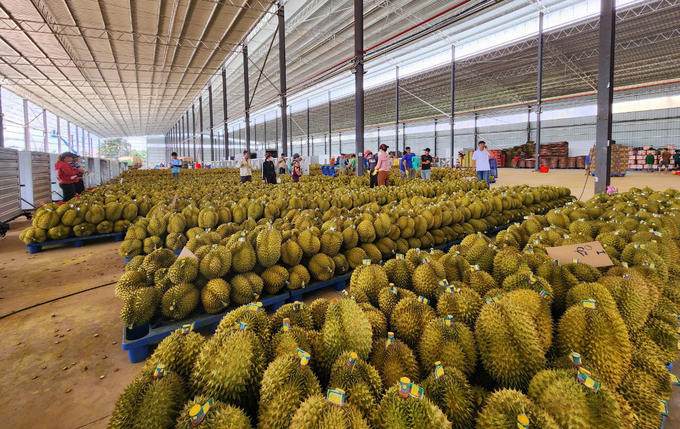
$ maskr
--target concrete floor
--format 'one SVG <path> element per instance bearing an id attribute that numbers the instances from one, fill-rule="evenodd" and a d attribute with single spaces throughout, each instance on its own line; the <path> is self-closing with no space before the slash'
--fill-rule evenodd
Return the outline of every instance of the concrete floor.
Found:
<path id="1" fill-rule="evenodd" d="M 0 374 L 0 397 L 4 398 L 4 425 L 17 429 L 104 429 L 119 393 L 139 374 L 142 364 L 131 364 L 121 346 L 121 326 L 118 316 L 122 304 L 114 295 L 114 285 L 124 268 L 123 259 L 116 253 L 119 243 L 104 241 L 79 248 L 67 247 L 46 250 L 31 256 L 18 238 L 22 229 L 30 225 L 27 220 L 12 221 L 10 233 L 0 242 L 0 356 L 5 368 Z M 524 184 L 568 186 L 577 197 L 581 194 L 586 177 L 583 170 L 553 170 L 548 174 L 534 173 L 528 170 L 500 169 L 497 186 Z M 613 178 L 612 183 L 622 191 L 635 187 L 649 186 L 655 189 L 680 188 L 680 176 L 639 173 L 633 173 L 627 178 Z M 665 429 L 680 429 L 680 395 L 675 395 L 671 404 L 671 417 Z M 341 297 L 336 291 L 321 291 L 305 300 L 310 301 L 320 296 Z M 593 196 L 593 178 L 589 177 L 583 200 Z"/>

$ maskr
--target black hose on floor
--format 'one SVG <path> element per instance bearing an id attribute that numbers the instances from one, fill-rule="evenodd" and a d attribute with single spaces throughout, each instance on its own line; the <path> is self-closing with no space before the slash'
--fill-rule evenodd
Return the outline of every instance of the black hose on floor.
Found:
<path id="1" fill-rule="evenodd" d="M 586 179 L 584 183 L 584 188 L 583 186 L 582 192 L 578 199 L 580 201 L 585 191 L 585 189 L 587 185 L 590 175 L 590 173 L 589 172 L 586 176 Z"/>
<path id="2" fill-rule="evenodd" d="M 34 308 L 53 302 L 76 295 L 93 290 L 112 285 L 114 285 L 118 282 L 111 282 L 105 284 L 86 289 L 56 298 L 40 303 L 29 306 L 9 313 L 4 315 L 0 316 L 0 320 L 12 315 Z"/>

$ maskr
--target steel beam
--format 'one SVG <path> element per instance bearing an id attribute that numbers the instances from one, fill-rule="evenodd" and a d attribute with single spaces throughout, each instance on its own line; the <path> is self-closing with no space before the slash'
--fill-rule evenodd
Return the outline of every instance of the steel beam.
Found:
<path id="1" fill-rule="evenodd" d="M 249 88 L 248 53 L 248 49 L 245 44 L 243 47 L 243 59 L 244 81 L 245 120 L 245 122 L 246 151 L 250 154 L 250 93 Z"/>
<path id="2" fill-rule="evenodd" d="M 451 52 L 452 57 L 451 64 L 451 106 L 450 129 L 450 148 L 451 164 L 451 168 L 455 168 L 455 161 L 456 157 L 455 150 L 455 139 L 454 128 L 455 124 L 454 120 L 455 114 L 455 45 L 453 45 Z"/>
<path id="3" fill-rule="evenodd" d="M 201 156 L 201 160 L 203 163 L 205 159 L 204 138 L 204 126 L 203 109 L 202 96 L 199 96 L 199 119 L 200 125 L 199 129 L 200 135 L 200 144 Z"/>
<path id="4" fill-rule="evenodd" d="M 535 157 L 536 157 L 535 168 L 536 172 L 540 171 L 540 156 L 541 134 L 541 124 L 542 102 L 543 67 L 544 36 L 543 33 L 543 12 L 539 12 L 538 53 L 537 89 L 537 94 L 536 115 L 537 119 L 536 128 Z"/>
<path id="5" fill-rule="evenodd" d="M 399 117 L 400 97 L 399 84 L 400 86 L 399 72 L 399 68 L 400 67 L 396 66 L 396 81 L 395 88 L 396 92 L 395 97 L 395 150 L 397 154 L 399 150 L 399 138 L 400 130 L 399 123 L 400 119 Z"/>
<path id="6" fill-rule="evenodd" d="M 364 172 L 364 128 L 365 124 L 364 109 L 364 66 L 363 62 L 364 50 L 364 26 L 363 15 L 364 9 L 363 0 L 354 0 L 354 24 L 355 46 L 355 116 L 356 128 L 355 133 L 356 173 L 357 176 L 363 176 Z"/>
<path id="7" fill-rule="evenodd" d="M 209 105 L 209 115 L 210 137 L 211 157 L 211 161 L 215 161 L 215 155 L 214 132 L 213 127 L 214 125 L 213 104 L 212 85 L 208 85 Z M 205 158 L 200 161 L 205 162 Z"/>
<path id="8" fill-rule="evenodd" d="M 222 68 L 222 86 L 223 116 L 223 122 L 224 138 L 224 142 L 225 158 L 228 159 L 229 157 L 228 153 L 229 153 L 228 135 L 227 126 L 228 113 L 227 104 L 227 89 L 226 68 Z"/>
<path id="9" fill-rule="evenodd" d="M 281 112 L 281 134 L 282 138 L 281 145 L 281 153 L 287 152 L 288 125 L 287 110 L 287 94 L 286 71 L 286 48 L 285 25 L 285 16 L 283 3 L 279 2 L 278 7 L 279 45 L 279 64 L 280 86 Z M 292 152 L 288 152 L 288 156 L 292 156 Z M 291 150 L 292 148 L 292 136 L 291 138 Z"/>
<path id="10" fill-rule="evenodd" d="M 612 133 L 612 111 L 614 88 L 615 31 L 616 20 L 615 7 L 615 0 L 601 0 L 599 43 L 598 82 L 596 135 L 595 186 L 595 193 L 604 193 L 610 184 L 611 178 L 611 155 Z"/>

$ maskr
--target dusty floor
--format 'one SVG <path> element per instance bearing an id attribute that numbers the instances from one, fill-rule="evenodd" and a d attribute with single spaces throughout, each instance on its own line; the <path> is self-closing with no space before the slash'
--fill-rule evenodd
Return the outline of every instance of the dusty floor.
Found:
<path id="1" fill-rule="evenodd" d="M 4 365 L 0 378 L 0 396 L 4 401 L 4 425 L 17 429 L 94 429 L 105 428 L 116 399 L 128 383 L 138 374 L 142 364 L 130 364 L 127 353 L 121 350 L 121 327 L 118 317 L 121 305 L 113 295 L 114 283 L 123 271 L 123 259 L 116 253 L 119 243 L 104 241 L 80 248 L 66 247 L 46 250 L 31 256 L 18 238 L 19 234 L 29 223 L 23 219 L 11 222 L 11 229 L 6 238 L 0 240 L 0 358 Z M 581 194 L 586 177 L 583 170 L 552 170 L 549 174 L 534 173 L 528 170 L 501 169 L 496 187 L 526 183 L 568 186 L 577 197 Z M 639 173 L 623 178 L 613 178 L 612 183 L 622 191 L 635 187 L 649 186 L 655 189 L 680 188 L 680 176 Z M 671 417 L 665 429 L 680 429 L 680 395 L 675 395 L 671 405 Z M 593 195 L 593 178 L 589 177 L 583 200 Z M 308 298 L 339 296 L 336 291 L 322 291 Z"/>

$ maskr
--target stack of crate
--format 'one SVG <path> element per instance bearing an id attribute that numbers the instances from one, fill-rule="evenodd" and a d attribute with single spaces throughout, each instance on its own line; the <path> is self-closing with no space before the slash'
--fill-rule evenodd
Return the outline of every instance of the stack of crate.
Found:
<path id="1" fill-rule="evenodd" d="M 626 146 L 612 144 L 611 149 L 611 176 L 624 176 L 629 169 L 629 148 Z M 594 173 L 594 168 L 596 161 L 596 149 L 594 146 L 590 151 L 591 172 L 592 170 Z"/>
<path id="2" fill-rule="evenodd" d="M 561 168 L 567 168 L 568 162 L 568 153 L 569 149 L 568 142 L 559 142 L 557 143 L 542 144 L 540 147 L 540 152 L 541 166 L 547 166 L 552 169 Z"/>
<path id="3" fill-rule="evenodd" d="M 576 168 L 579 169 L 584 169 L 585 167 L 586 160 L 586 156 L 577 156 L 576 159 Z"/>

